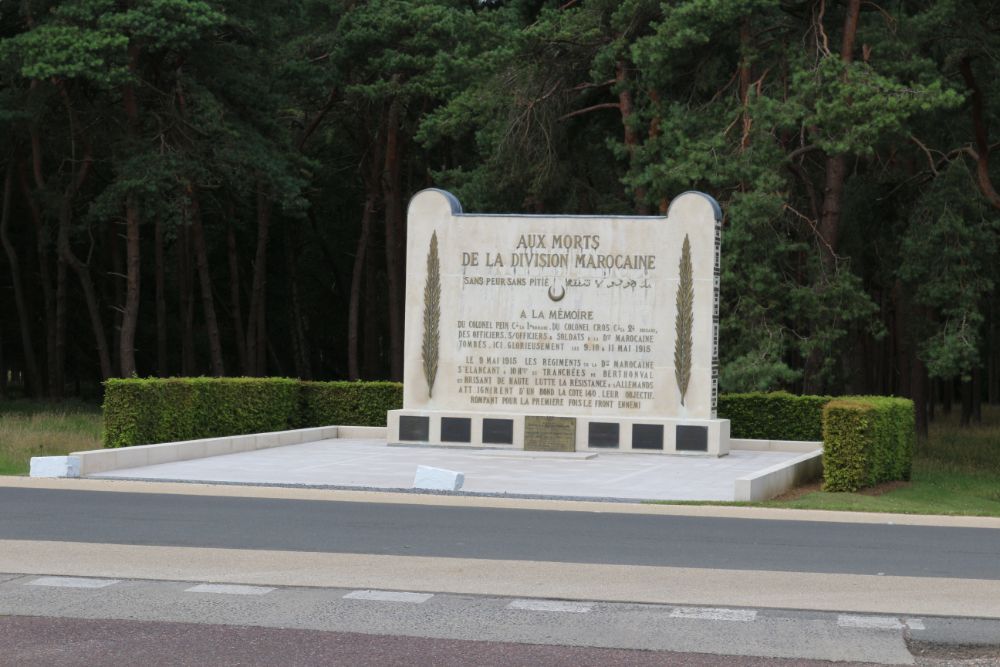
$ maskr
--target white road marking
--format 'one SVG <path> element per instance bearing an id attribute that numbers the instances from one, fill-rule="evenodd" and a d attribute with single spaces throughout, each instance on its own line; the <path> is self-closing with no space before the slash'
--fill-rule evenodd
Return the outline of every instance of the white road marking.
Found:
<path id="1" fill-rule="evenodd" d="M 186 589 L 185 592 L 194 593 L 228 594 L 233 595 L 264 595 L 276 589 L 272 587 L 254 586 L 230 584 L 199 584 Z"/>
<path id="2" fill-rule="evenodd" d="M 343 596 L 344 599 L 353 599 L 392 602 L 402 602 L 418 604 L 422 603 L 431 598 L 434 594 L 397 591 L 365 590 L 357 590 Z"/>
<path id="3" fill-rule="evenodd" d="M 897 617 L 877 616 L 853 615 L 842 614 L 838 616 L 838 626 L 849 628 L 900 630 L 906 627 Z"/>
<path id="4" fill-rule="evenodd" d="M 671 612 L 669 616 L 673 618 L 722 621 L 751 622 L 755 620 L 757 614 L 756 610 L 716 608 L 692 607 L 676 607 Z"/>
<path id="5" fill-rule="evenodd" d="M 506 608 L 513 609 L 535 611 L 585 613 L 590 611 L 592 607 L 592 603 L 549 600 L 531 599 L 515 599 Z"/>
<path id="6" fill-rule="evenodd" d="M 926 628 L 922 620 L 923 619 L 905 619 L 905 625 L 911 630 L 926 630 Z"/>
<path id="7" fill-rule="evenodd" d="M 74 577 L 49 576 L 47 577 L 41 577 L 27 583 L 30 585 L 75 588 L 101 588 L 115 584 L 121 580 Z"/>

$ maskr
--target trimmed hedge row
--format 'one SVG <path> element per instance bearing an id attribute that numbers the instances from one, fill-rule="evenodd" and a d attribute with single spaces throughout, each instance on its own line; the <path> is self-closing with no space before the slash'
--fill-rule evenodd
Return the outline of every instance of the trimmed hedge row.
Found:
<path id="1" fill-rule="evenodd" d="M 103 408 L 104 422 L 104 447 L 116 447 L 289 429 L 299 409 L 299 386 L 297 381 L 283 378 L 151 378 L 147 379 L 111 379 L 106 382 Z"/>
<path id="2" fill-rule="evenodd" d="M 301 427 L 333 425 L 386 426 L 386 411 L 402 408 L 402 384 L 391 382 L 359 382 L 336 381 L 332 382 L 301 382 L 302 411 L 301 418 Z"/>
<path id="3" fill-rule="evenodd" d="M 823 407 L 833 399 L 827 396 L 799 396 L 785 392 L 722 394 L 718 397 L 718 418 L 730 419 L 731 437 L 750 439 L 808 441 L 820 441 L 823 437 Z"/>
<path id="4" fill-rule="evenodd" d="M 891 480 L 909 480 L 915 439 L 915 418 L 913 404 L 909 399 L 889 397 L 847 397 L 830 401 L 823 410 L 824 472 L 824 491 L 850 492 Z"/>
<path id="5" fill-rule="evenodd" d="M 104 418 L 104 447 L 117 447 L 330 425 L 385 426 L 387 411 L 402 407 L 402 384 L 389 382 L 307 382 L 284 378 L 155 378 L 147 379 L 111 379 L 105 383 Z M 824 441 L 824 489 L 830 491 L 852 491 L 888 480 L 909 479 L 915 436 L 914 414 L 911 400 L 887 397 L 850 397 L 800 396 L 781 392 L 720 395 L 718 415 L 731 420 L 731 435 L 737 438 Z"/>
<path id="6" fill-rule="evenodd" d="M 338 424 L 379 426 L 386 424 L 386 411 L 402 406 L 402 387 L 399 383 L 381 382 L 306 382 L 284 378 L 199 378 L 110 379 L 105 384 L 104 413 L 104 447 L 119 447 Z"/>

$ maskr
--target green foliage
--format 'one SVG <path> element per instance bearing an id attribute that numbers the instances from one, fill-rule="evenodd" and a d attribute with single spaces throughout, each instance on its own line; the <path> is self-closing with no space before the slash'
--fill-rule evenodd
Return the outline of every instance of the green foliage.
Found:
<path id="1" fill-rule="evenodd" d="M 824 474 L 824 491 L 847 491 L 852 492 L 890 480 L 906 480 L 910 479 L 915 440 L 914 414 L 911 400 L 892 397 L 847 397 L 830 401 L 823 410 Z"/>
<path id="2" fill-rule="evenodd" d="M 402 388 L 398 383 L 378 382 L 306 382 L 284 378 L 134 378 L 109 380 L 105 383 L 104 418 L 104 447 L 118 447 L 340 424 L 374 426 L 386 424 L 386 411 L 402 407 Z"/>
<path id="3" fill-rule="evenodd" d="M 301 386 L 302 408 L 302 420 L 299 427 L 336 425 L 385 426 L 387 411 L 402 408 L 402 384 L 393 382 L 302 382 Z"/>
<path id="4" fill-rule="evenodd" d="M 764 393 L 720 394 L 718 401 L 718 417 L 731 420 L 731 437 L 751 439 L 809 441 L 819 441 L 823 439 L 822 422 L 823 408 L 832 398 L 824 396 L 799 396 L 784 392 Z"/>
<path id="5" fill-rule="evenodd" d="M 207 372 L 207 316 L 191 271 L 190 222 L 199 214 L 226 370 L 258 373 L 247 361 L 248 323 L 265 321 L 265 364 L 276 373 L 335 379 L 358 367 L 371 379 L 390 375 L 384 341 L 400 338 L 385 287 L 403 268 L 383 251 L 388 232 L 402 228 L 407 196 L 430 184 L 452 189 L 468 211 L 621 214 L 664 212 L 675 195 L 694 188 L 714 195 L 724 208 L 720 322 L 720 388 L 724 391 L 905 392 L 910 368 L 922 361 L 934 379 L 970 378 L 996 344 L 1000 200 L 993 195 L 997 159 L 977 165 L 981 144 L 995 142 L 1000 118 L 1000 43 L 995 4 L 988 0 L 946 0 L 862 7 L 848 54 L 842 53 L 848 3 L 777 3 L 760 0 L 587 0 L 583 2 L 429 0 L 291 1 L 276 7 L 260 0 L 37 0 L 0 3 L 0 152 L 14 168 L 9 235 L 22 261 L 22 282 L 40 282 L 22 313 L 1 323 L 3 341 L 16 341 L 23 316 L 43 367 L 60 361 L 65 387 L 95 385 L 95 330 L 113 331 L 124 305 L 126 256 L 121 225 L 127 201 L 140 229 L 141 314 L 135 346 L 139 373 Z M 94 303 L 85 303 L 75 270 L 66 284 L 66 341 L 88 340 L 55 362 L 57 238 L 80 259 L 93 284 Z M 157 360 L 152 295 L 160 271 L 167 295 L 167 361 Z M 363 304 L 356 331 L 322 313 L 346 311 L 360 289 Z M 24 368 L 28 352 L 8 343 L 9 368 Z M 11 290 L 0 290 L 0 311 L 15 313 Z M 359 242 L 362 212 L 370 211 L 367 244 Z M 351 361 L 344 341 L 358 339 L 362 348 Z M 0 277 L 9 282 L 9 263 L 0 255 Z M 154 247 L 153 225 L 158 224 L 163 243 Z M 822 235 L 836 227 L 832 247 Z"/>
<path id="6" fill-rule="evenodd" d="M 968 379 L 972 370 L 980 365 L 983 325 L 985 321 L 983 298 L 993 290 L 996 283 L 996 267 L 1000 261 L 1000 218 L 977 193 L 970 194 L 970 185 L 975 177 L 964 163 L 955 163 L 946 169 L 919 198 L 910 216 L 909 225 L 902 241 L 899 276 L 913 286 L 915 302 L 940 313 L 935 324 L 924 322 L 920 333 L 923 340 L 921 354 L 932 377 L 951 378 L 958 376 Z"/>
<path id="7" fill-rule="evenodd" d="M 105 384 L 104 417 L 104 447 L 116 447 L 261 432 L 286 430 L 295 426 L 299 420 L 299 381 L 282 378 L 136 378 L 108 380 Z"/>

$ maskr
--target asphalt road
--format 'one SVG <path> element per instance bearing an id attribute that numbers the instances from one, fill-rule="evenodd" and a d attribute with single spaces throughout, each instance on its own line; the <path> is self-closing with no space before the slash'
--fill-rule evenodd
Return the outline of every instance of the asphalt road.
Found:
<path id="1" fill-rule="evenodd" d="M 1000 531 L 991 529 L 619 514 L 588 512 L 412 505 L 40 489 L 0 488 L 0 539 L 361 554 L 732 569 L 745 570 L 1000 580 Z"/>
<path id="2" fill-rule="evenodd" d="M 321 663 L 324 656 L 337 656 L 340 664 L 392 664 L 403 658 L 408 645 L 415 664 L 463 664 L 453 658 L 463 657 L 466 664 L 558 664 L 658 664 L 650 658 L 670 653 L 906 663 L 912 660 L 904 642 L 908 636 L 929 640 L 952 631 L 941 619 L 877 615 L 854 615 L 774 609 L 717 608 L 387 591 L 305 587 L 270 587 L 200 584 L 196 582 L 0 575 L 0 665 L 6 656 L 22 654 L 28 663 L 82 654 L 72 637 L 90 632 L 104 638 L 86 649 L 86 657 L 113 661 L 122 648 L 115 641 L 115 630 L 140 645 L 137 654 L 170 646 L 210 664 L 251 657 L 254 652 L 240 646 L 241 628 L 261 628 L 260 634 L 245 641 L 260 650 L 258 661 L 288 653 L 270 664 Z M 962 627 L 980 642 L 1000 631 L 1000 621 L 964 621 Z M 44 617 L 138 621 L 150 623 L 83 623 L 17 620 Z M 43 652 L 32 652 L 31 635 L 42 637 Z M 731 660 L 719 664 L 760 664 L 756 660 Z M 337 633 L 324 638 L 306 631 Z M 232 632 L 210 626 L 235 626 Z"/>
<path id="3" fill-rule="evenodd" d="M 30 667 L 119 666 L 129 664 L 164 664 L 199 667 L 208 664 L 220 667 L 234 666 L 367 665 L 410 667 L 415 664 L 451 667 L 514 665 L 545 665 L 551 667 L 648 667 L 823 667 L 831 664 L 824 660 L 787 659 L 674 652 L 543 645 L 285 629 L 121 620 L 63 619 L 27 617 L 0 618 L 0 663 Z M 838 667 L 853 667 L 872 663 L 838 662 Z M 59 636 L 59 643 L 40 639 Z"/>

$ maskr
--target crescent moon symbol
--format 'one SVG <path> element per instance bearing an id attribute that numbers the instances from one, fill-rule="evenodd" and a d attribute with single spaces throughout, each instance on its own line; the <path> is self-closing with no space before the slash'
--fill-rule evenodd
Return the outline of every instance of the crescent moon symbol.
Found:
<path id="1" fill-rule="evenodd" d="M 553 302 L 557 302 L 562 300 L 565 296 L 565 287 L 561 287 L 558 294 L 553 293 L 554 285 L 548 289 L 548 296 Z"/>

